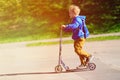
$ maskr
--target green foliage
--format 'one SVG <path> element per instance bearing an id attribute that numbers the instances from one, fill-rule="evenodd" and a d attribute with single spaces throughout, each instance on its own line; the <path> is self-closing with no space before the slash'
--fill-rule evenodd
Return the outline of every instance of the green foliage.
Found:
<path id="1" fill-rule="evenodd" d="M 61 24 L 66 24 L 70 22 L 69 16 L 68 13 L 68 6 L 73 3 L 81 7 L 81 15 L 86 15 L 87 17 L 87 18 L 86 22 L 91 33 L 95 33 L 93 34 L 104 32 L 119 32 L 120 30 L 120 26 L 119 21 L 120 23 L 120 16 L 119 18 L 120 12 L 120 5 L 119 0 L 65 0 L 41 0 L 0 0 L 0 41 L 5 42 L 21 41 L 28 40 L 33 40 L 47 38 L 51 38 L 58 37 L 59 35 L 59 28 Z M 65 33 L 64 35 L 67 36 L 69 35 Z"/>
<path id="2" fill-rule="evenodd" d="M 119 0 L 88 0 L 86 1 L 84 0 L 84 4 L 81 6 L 83 6 L 82 9 L 82 14 L 88 15 L 87 16 L 87 23 L 89 24 L 93 23 L 91 24 L 95 24 L 93 25 L 97 27 L 94 27 L 95 30 L 101 30 L 101 32 L 105 32 L 109 31 L 110 27 L 112 27 L 114 25 L 118 24 L 120 21 L 120 16 L 119 18 L 120 12 L 120 5 Z"/>
<path id="3" fill-rule="evenodd" d="M 110 28 L 107 32 L 110 32 L 108 33 L 113 32 L 120 32 L 120 23 L 118 24 L 116 24 L 111 27 Z"/>

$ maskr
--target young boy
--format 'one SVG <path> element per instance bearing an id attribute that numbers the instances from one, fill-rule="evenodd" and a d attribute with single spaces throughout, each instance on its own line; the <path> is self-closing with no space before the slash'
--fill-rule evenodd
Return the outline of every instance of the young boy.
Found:
<path id="1" fill-rule="evenodd" d="M 72 30 L 73 33 L 72 38 L 74 41 L 74 47 L 75 51 L 79 57 L 81 62 L 81 66 L 80 64 L 77 68 L 85 67 L 88 62 L 89 62 L 91 55 L 87 53 L 87 52 L 82 49 L 85 42 L 85 39 L 84 34 L 82 34 L 75 31 L 78 31 L 78 27 L 80 30 L 83 25 L 82 19 L 83 20 L 85 20 L 85 16 L 81 16 L 79 15 L 80 13 L 80 8 L 79 7 L 75 5 L 71 5 L 69 8 L 69 15 L 71 19 L 72 17 L 72 23 L 67 25 L 63 25 L 60 27 L 66 31 L 67 30 Z M 79 35 L 81 36 L 76 36 Z"/>

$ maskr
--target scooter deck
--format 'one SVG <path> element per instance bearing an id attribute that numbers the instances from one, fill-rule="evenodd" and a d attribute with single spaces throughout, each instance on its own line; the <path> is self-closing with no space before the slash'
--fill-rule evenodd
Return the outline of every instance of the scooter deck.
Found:
<path id="1" fill-rule="evenodd" d="M 82 68 L 80 69 L 70 69 L 65 71 L 68 72 L 76 72 L 87 71 L 93 71 L 87 68 Z"/>

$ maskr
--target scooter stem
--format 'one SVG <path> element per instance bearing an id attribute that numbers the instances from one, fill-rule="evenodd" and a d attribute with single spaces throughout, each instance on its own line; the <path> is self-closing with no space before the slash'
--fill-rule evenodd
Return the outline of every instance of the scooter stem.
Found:
<path id="1" fill-rule="evenodd" d="M 59 59 L 58 63 L 60 66 L 61 61 L 61 57 L 62 47 L 62 29 L 60 29 L 60 34 L 59 47 Z"/>

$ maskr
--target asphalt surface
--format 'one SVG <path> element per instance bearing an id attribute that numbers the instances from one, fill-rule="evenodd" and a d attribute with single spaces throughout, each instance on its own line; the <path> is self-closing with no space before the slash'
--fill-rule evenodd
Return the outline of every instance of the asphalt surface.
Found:
<path id="1" fill-rule="evenodd" d="M 12 44 L 0 45 L 0 80 L 41 80 L 120 80 L 120 40 L 111 40 L 107 41 L 102 41 L 90 42 L 86 42 L 84 49 L 96 57 L 93 60 L 93 61 L 97 66 L 97 68 L 93 71 L 82 71 L 78 72 L 60 73 L 54 73 L 54 69 L 58 62 L 59 45 L 49 46 L 33 47 L 29 47 L 21 46 L 20 43 Z M 62 57 L 64 61 L 70 68 L 74 68 L 80 64 L 78 57 L 74 52 L 73 45 L 74 44 L 67 44 L 62 46 Z M 14 75 L 17 73 L 22 74 L 20 75 Z M 14 74 L 12 75 L 6 75 L 8 74 Z"/>

